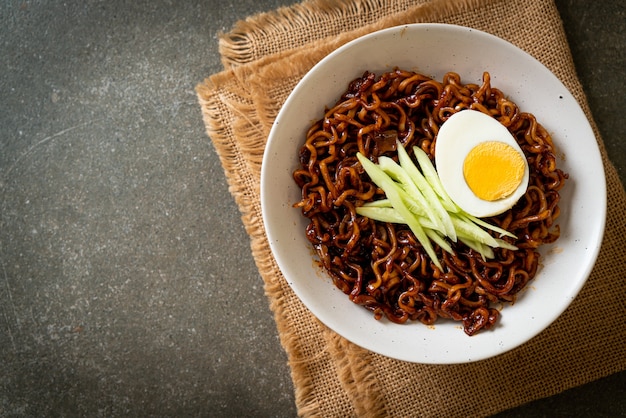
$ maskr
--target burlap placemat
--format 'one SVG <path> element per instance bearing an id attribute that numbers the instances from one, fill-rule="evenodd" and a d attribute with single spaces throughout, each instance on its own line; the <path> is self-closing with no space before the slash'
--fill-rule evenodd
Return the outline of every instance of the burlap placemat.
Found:
<path id="1" fill-rule="evenodd" d="M 626 233 L 626 195 L 614 167 L 608 159 L 576 74 L 558 12 L 551 0 L 516 2 L 497 0 L 404 1 L 364 0 L 339 1 L 317 0 L 249 18 L 221 37 L 220 46 L 225 70 L 198 84 L 197 91 L 207 131 L 220 157 L 233 195 L 242 213 L 242 220 L 251 239 L 251 245 L 291 368 L 299 414 L 303 416 L 486 416 L 626 369 L 626 312 L 622 282 L 626 276 L 626 257 L 622 247 Z M 605 166 L 608 189 L 608 209 L 607 228 L 600 256 L 589 280 L 573 303 L 556 322 L 534 339 L 518 348 L 494 358 L 474 363 L 457 365 L 421 365 L 392 360 L 355 346 L 319 323 L 297 298 L 279 271 L 270 251 L 262 224 L 259 194 L 260 170 L 265 142 L 273 121 L 286 97 L 297 82 L 315 63 L 341 44 L 369 32 L 391 26 L 416 22 L 438 22 L 464 25 L 491 33 L 507 40 L 533 55 L 558 76 L 578 100 L 594 128 Z"/>

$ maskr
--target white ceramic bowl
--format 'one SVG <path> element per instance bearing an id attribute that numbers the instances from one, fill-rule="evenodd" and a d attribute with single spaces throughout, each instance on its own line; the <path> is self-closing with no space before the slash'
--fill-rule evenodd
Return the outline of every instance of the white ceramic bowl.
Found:
<path id="1" fill-rule="evenodd" d="M 263 218 L 271 249 L 281 271 L 296 294 L 317 318 L 340 335 L 360 346 L 388 357 L 411 362 L 445 364 L 469 362 L 489 358 L 517 347 L 540 333 L 564 311 L 576 296 L 588 277 L 597 257 L 605 227 L 606 189 L 602 161 L 592 129 L 575 99 L 559 80 L 537 60 L 511 44 L 491 35 L 473 29 L 443 24 L 414 24 L 382 30 L 357 39 L 336 50 L 321 61 L 300 81 L 284 104 L 271 130 L 264 156 L 261 179 L 261 199 Z M 542 262 L 536 278 L 515 304 L 504 306 L 496 328 L 468 337 L 458 323 L 440 319 L 433 328 L 417 322 L 398 325 L 386 320 L 375 320 L 371 312 L 353 303 L 333 285 L 331 279 L 314 263 L 314 252 L 303 233 L 308 222 L 292 205 L 300 199 L 300 192 L 291 175 L 298 164 L 298 153 L 311 122 L 321 117 L 324 107 L 333 105 L 350 82 L 367 70 L 380 74 L 394 67 L 417 71 L 440 80 L 445 72 L 454 71 L 460 74 L 463 82 L 481 83 L 483 71 L 490 72 L 492 85 L 505 92 L 525 111 L 533 113 L 550 133 L 563 158 L 558 165 L 571 176 L 561 193 L 561 236 L 557 243 L 542 248 Z"/>

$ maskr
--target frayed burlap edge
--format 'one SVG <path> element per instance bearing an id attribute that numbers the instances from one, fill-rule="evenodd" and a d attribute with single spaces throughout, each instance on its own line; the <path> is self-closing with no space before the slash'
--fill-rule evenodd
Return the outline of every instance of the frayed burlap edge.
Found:
<path id="1" fill-rule="evenodd" d="M 304 45 L 319 39 L 319 33 L 314 40 L 310 32 L 298 30 L 304 27 L 325 28 L 325 36 L 338 36 L 342 34 L 378 21 L 381 17 L 402 11 L 419 3 L 425 3 L 430 0 L 369 0 L 353 1 L 331 0 L 310 0 L 302 3 L 280 8 L 275 11 L 259 14 L 239 22 L 227 33 L 219 34 L 219 49 L 223 64 L 226 69 L 249 63 L 263 57 L 290 51 L 292 45 Z M 269 38 L 273 39 L 273 43 L 259 42 L 259 39 Z"/>
<path id="2" fill-rule="evenodd" d="M 254 119 L 256 113 L 250 108 L 251 102 L 244 97 L 247 85 L 244 81 L 250 74 L 243 69 L 217 74 L 196 87 L 197 92 L 207 133 L 212 140 L 225 172 L 230 191 L 242 214 L 242 221 L 251 240 L 250 244 L 255 262 L 264 281 L 264 290 L 270 302 L 270 308 L 274 314 L 281 344 L 287 352 L 299 416 L 319 416 L 325 408 L 321 405 L 316 392 L 320 378 L 311 372 L 311 367 L 319 367 L 320 363 L 332 365 L 324 383 L 335 393 L 342 393 L 342 386 L 338 379 L 338 373 L 323 343 L 313 347 L 302 345 L 302 337 L 294 332 L 294 323 L 306 321 L 312 335 L 322 336 L 326 330 L 297 299 L 282 276 L 271 254 L 260 214 L 258 181 L 261 159 L 245 157 L 239 142 L 231 140 L 238 137 L 249 138 L 249 133 L 258 133 L 251 136 L 265 137 L 255 131 L 262 125 Z M 338 410 L 349 411 L 355 409 L 344 391 Z M 261 156 L 265 144 L 258 142 L 256 156 Z M 235 122 L 231 124 L 224 123 L 225 119 Z M 237 90 L 237 94 L 232 94 L 232 90 Z M 247 145 L 246 149 L 255 147 Z"/>

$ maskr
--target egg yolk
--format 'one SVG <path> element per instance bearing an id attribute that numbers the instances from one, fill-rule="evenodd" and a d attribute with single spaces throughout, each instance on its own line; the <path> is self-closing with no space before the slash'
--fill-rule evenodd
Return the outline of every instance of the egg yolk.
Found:
<path id="1" fill-rule="evenodd" d="M 481 199 L 489 201 L 495 201 L 506 197 L 513 193 L 519 186 L 523 178 L 525 166 L 524 157 L 512 147 L 506 143 L 495 141 L 487 141 L 479 144 L 468 153 L 464 161 L 463 172 L 466 183 L 475 195 Z"/>

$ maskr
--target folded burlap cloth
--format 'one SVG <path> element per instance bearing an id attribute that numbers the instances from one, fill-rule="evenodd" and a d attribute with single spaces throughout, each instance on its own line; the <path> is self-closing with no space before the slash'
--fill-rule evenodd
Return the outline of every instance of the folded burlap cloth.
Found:
<path id="1" fill-rule="evenodd" d="M 208 133 L 219 156 L 251 241 L 252 252 L 263 280 L 283 346 L 288 355 L 299 414 L 303 416 L 386 416 L 401 417 L 424 416 L 486 416 L 624 370 L 626 363 L 626 320 L 624 281 L 626 277 L 626 259 L 624 250 L 626 197 L 614 167 L 608 160 L 575 70 L 558 12 L 552 1 L 468 0 L 459 1 L 361 0 L 342 1 L 314 0 L 247 19 L 238 23 L 232 31 L 219 37 L 224 71 L 210 77 L 196 88 Z M 425 365 L 396 361 L 355 346 L 322 325 L 295 296 L 276 265 L 268 245 L 262 221 L 260 202 L 260 171 L 265 143 L 273 121 L 286 97 L 304 74 L 319 60 L 344 43 L 367 33 L 392 26 L 418 22 L 439 22 L 468 26 L 499 36 L 533 55 L 559 77 L 577 99 L 593 126 L 604 161 L 608 188 L 608 216 L 605 236 L 599 258 L 590 278 L 574 302 L 553 325 L 521 347 L 493 358 L 468 364 L 450 365 Z"/>

